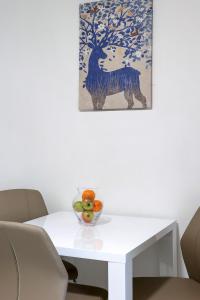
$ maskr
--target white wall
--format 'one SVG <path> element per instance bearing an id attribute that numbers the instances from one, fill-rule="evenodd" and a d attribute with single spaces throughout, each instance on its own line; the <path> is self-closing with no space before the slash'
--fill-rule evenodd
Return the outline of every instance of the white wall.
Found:
<path id="1" fill-rule="evenodd" d="M 50 211 L 70 209 L 76 186 L 88 184 L 101 187 L 105 202 L 105 212 L 121 214 L 153 216 L 174 218 L 178 220 L 181 234 L 200 202 L 200 161 L 199 156 L 200 150 L 199 85 L 200 21 L 199 14 L 200 4 L 199 0 L 184 1 L 180 0 L 154 0 L 154 44 L 153 87 L 153 109 L 149 111 L 87 112 L 78 112 L 78 0 L 0 0 L 0 189 L 21 187 L 36 188 L 42 191 Z"/>

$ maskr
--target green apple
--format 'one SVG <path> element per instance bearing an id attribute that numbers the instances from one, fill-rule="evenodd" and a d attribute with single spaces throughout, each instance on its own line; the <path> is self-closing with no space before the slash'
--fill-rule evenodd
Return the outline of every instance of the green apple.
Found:
<path id="1" fill-rule="evenodd" d="M 88 201 L 90 200 L 82 202 L 83 203 L 82 206 L 83 204 L 83 209 L 87 211 L 92 211 L 93 210 L 93 206 L 94 206 L 92 201 Z"/>
<path id="2" fill-rule="evenodd" d="M 82 217 L 83 219 L 86 223 L 90 223 L 92 221 L 94 217 L 94 213 L 91 211 L 86 211 L 82 213 Z"/>
<path id="3" fill-rule="evenodd" d="M 83 212 L 84 211 L 83 206 L 83 205 L 82 201 L 76 201 L 73 206 L 73 207 L 76 212 Z"/>

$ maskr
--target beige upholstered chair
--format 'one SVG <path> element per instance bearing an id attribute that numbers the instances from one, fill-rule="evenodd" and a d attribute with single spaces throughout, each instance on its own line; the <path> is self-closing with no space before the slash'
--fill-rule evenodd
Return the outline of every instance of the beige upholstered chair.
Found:
<path id="1" fill-rule="evenodd" d="M 0 191 L 0 221 L 23 222 L 25 222 L 29 220 L 47 215 L 48 213 L 44 200 L 40 192 L 36 190 L 24 189 L 15 189 L 11 190 Z M 69 279 L 75 281 L 78 275 L 77 269 L 74 265 L 70 263 L 65 260 L 62 260 L 68 273 Z"/>
<path id="2" fill-rule="evenodd" d="M 68 284 L 68 278 L 67 273 L 60 258 L 49 237 L 43 229 L 36 226 L 29 225 L 12 222 L 0 222 L 0 299 L 5 300 L 91 300 L 107 300 L 107 293 L 104 289 L 85 286 L 81 286 L 77 284 Z"/>
<path id="3" fill-rule="evenodd" d="M 45 203 L 41 194 L 39 191 L 27 189 L 14 189 L 10 190 L 0 191 L 0 220 L 3 221 L 21 222 L 25 222 L 32 219 L 48 215 L 48 212 Z"/>
<path id="4" fill-rule="evenodd" d="M 189 276 L 189 279 L 179 278 L 135 278 L 133 283 L 134 285 L 134 300 L 200 300 L 200 207 L 192 219 L 183 236 L 181 241 L 181 245 L 184 259 Z"/>

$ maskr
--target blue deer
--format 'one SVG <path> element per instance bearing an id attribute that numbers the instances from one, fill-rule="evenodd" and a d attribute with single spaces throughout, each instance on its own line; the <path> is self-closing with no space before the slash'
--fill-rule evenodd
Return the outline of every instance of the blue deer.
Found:
<path id="1" fill-rule="evenodd" d="M 99 59 L 103 59 L 103 60 L 107 58 L 107 54 L 104 52 L 102 46 L 91 44 L 88 45 L 92 50 L 89 60 L 88 70 L 88 74 L 85 83 L 87 89 L 91 96 L 93 104 L 94 110 L 102 110 L 107 96 L 116 94 L 124 91 L 124 96 L 128 103 L 128 109 L 132 109 L 134 105 L 133 96 L 142 103 L 144 109 L 146 106 L 146 97 L 142 93 L 140 89 L 140 72 L 132 67 L 126 67 L 110 72 L 106 72 L 101 69 L 99 65 Z"/>

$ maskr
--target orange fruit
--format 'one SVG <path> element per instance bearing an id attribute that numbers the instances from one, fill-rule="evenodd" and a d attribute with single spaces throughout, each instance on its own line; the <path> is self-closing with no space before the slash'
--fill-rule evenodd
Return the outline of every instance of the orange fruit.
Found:
<path id="1" fill-rule="evenodd" d="M 93 190 L 88 190 L 90 189 L 83 191 L 82 196 L 82 200 L 85 201 L 89 201 L 87 200 L 94 201 L 95 197 L 95 194 Z"/>
<path id="2" fill-rule="evenodd" d="M 103 205 L 102 201 L 98 200 L 95 200 L 93 204 L 93 210 L 94 212 L 98 212 L 102 210 L 103 206 Z"/>

